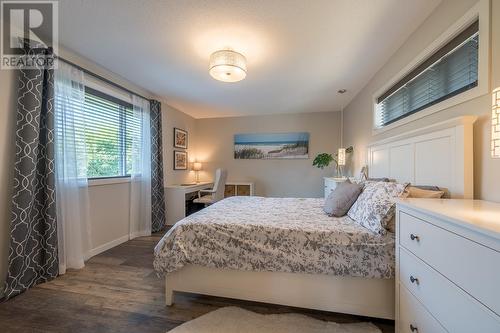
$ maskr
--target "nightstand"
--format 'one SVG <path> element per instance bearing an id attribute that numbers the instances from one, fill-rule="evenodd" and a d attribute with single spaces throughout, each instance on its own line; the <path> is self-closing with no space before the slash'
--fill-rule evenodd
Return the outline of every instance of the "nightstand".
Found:
<path id="1" fill-rule="evenodd" d="M 336 188 L 339 183 L 344 182 L 348 179 L 347 178 L 329 177 L 324 177 L 324 194 L 325 198 Z"/>

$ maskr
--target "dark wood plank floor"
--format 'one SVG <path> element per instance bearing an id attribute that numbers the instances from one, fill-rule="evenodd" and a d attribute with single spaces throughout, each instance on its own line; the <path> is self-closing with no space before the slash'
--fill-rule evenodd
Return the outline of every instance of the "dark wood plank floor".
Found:
<path id="1" fill-rule="evenodd" d="M 164 305 L 164 280 L 157 277 L 152 267 L 152 250 L 163 234 L 159 233 L 149 237 L 138 238 L 111 249 L 89 260 L 85 268 L 78 270 L 70 270 L 64 275 L 52 281 L 35 287 L 5 303 L 0 304 L 0 333 L 13 332 L 17 333 L 32 332 L 66 332 L 91 333 L 106 332 L 163 333 L 176 326 L 221 307 L 228 306 L 237 306 L 260 313 L 284 313 L 293 312 L 305 314 L 320 319 L 339 322 L 373 321 L 384 332 L 394 332 L 394 325 L 392 321 L 377 320 L 347 315 L 301 309 L 191 294 L 177 293 L 175 299 L 176 304 L 169 308 Z"/>

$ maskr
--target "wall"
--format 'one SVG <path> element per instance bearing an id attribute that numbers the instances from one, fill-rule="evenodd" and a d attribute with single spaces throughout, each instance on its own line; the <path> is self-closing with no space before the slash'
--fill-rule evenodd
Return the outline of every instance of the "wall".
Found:
<path id="1" fill-rule="evenodd" d="M 476 0 L 444 0 L 428 18 L 410 37 L 405 43 L 367 84 L 346 108 L 344 121 L 344 140 L 346 145 L 354 145 L 355 151 L 352 172 L 358 172 L 366 160 L 366 145 L 372 142 L 413 129 L 462 115 L 475 115 L 480 116 L 474 127 L 474 145 L 475 155 L 474 169 L 475 171 L 475 198 L 500 202 L 500 160 L 495 160 L 490 157 L 490 129 L 491 95 L 485 95 L 391 130 L 380 135 L 372 136 L 373 113 L 372 96 L 378 89 L 391 79 L 450 26 L 466 13 L 476 2 Z M 492 7 L 493 17 L 498 18 L 492 20 L 492 80 L 493 86 L 500 86 L 500 19 L 500 1 L 495 0 Z"/>
<path id="2" fill-rule="evenodd" d="M 15 120 L 16 116 L 15 107 L 16 100 L 14 92 L 17 88 L 17 76 L 14 71 L 0 70 L 0 165 L 0 290 L 3 290 L 3 284 L 6 273 L 9 242 L 10 222 L 10 210 L 13 169 L 13 164 L 15 152 L 15 141 L 13 140 L 15 129 Z"/>
<path id="3" fill-rule="evenodd" d="M 195 181 L 195 175 L 193 171 L 187 170 L 173 170 L 173 154 L 174 150 L 184 150 L 182 149 L 173 147 L 173 134 L 174 128 L 178 128 L 188 132 L 188 158 L 191 158 L 196 144 L 196 132 L 195 128 L 196 120 L 190 116 L 179 111 L 171 107 L 166 103 L 162 101 L 162 131 L 163 141 L 164 181 L 165 185 L 187 183 Z"/>
<path id="4" fill-rule="evenodd" d="M 239 181 L 255 181 L 257 195 L 274 196 L 323 197 L 323 176 L 330 176 L 334 171 L 330 168 L 323 170 L 312 167 L 312 161 L 316 154 L 323 152 L 335 152 L 340 145 L 339 125 L 340 112 L 323 113 L 293 114 L 266 116 L 197 119 L 196 124 L 197 141 L 196 148 L 196 158 L 203 163 L 204 170 L 200 175 L 201 180 L 212 179 L 215 168 L 222 167 L 228 169 L 228 180 Z M 297 132 L 298 131 L 310 132 L 309 159 L 298 160 L 237 160 L 233 158 L 234 148 L 234 134 L 247 133 Z"/>

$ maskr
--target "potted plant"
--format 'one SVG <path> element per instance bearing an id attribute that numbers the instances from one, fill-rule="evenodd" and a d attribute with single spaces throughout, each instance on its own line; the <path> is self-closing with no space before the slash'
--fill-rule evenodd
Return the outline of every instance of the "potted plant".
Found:
<path id="1" fill-rule="evenodd" d="M 313 161 L 313 166 L 315 166 L 318 168 L 323 169 L 329 166 L 333 161 L 335 164 L 335 168 L 338 176 L 341 176 L 341 167 L 338 163 L 338 153 L 331 154 L 329 153 L 321 153 L 317 155 Z M 353 147 L 351 146 L 347 148 L 346 149 L 346 154 L 349 154 L 353 152 Z"/>

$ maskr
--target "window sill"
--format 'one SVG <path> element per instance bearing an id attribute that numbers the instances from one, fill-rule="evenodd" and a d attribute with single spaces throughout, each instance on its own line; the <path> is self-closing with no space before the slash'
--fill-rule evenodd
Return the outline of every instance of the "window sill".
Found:
<path id="1" fill-rule="evenodd" d="M 94 179 L 89 179 L 88 182 L 88 186 L 99 186 L 117 184 L 130 183 L 130 177 L 118 177 L 114 178 L 110 178 Z"/>

